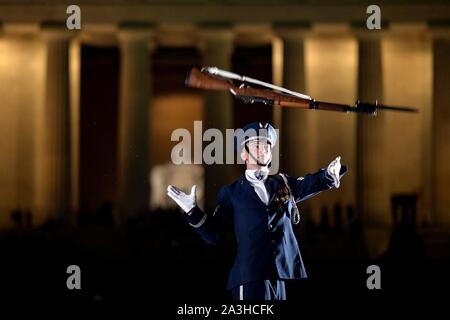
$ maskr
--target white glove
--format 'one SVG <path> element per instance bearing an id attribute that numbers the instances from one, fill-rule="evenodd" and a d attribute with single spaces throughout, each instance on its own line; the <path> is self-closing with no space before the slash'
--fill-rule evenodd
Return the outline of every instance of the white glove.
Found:
<path id="1" fill-rule="evenodd" d="M 196 185 L 194 185 L 191 189 L 191 193 L 188 195 L 183 192 L 177 188 L 173 186 L 169 185 L 167 188 L 167 192 L 168 196 L 172 198 L 184 211 L 186 213 L 187 213 L 193 209 L 196 205 Z"/>
<path id="2" fill-rule="evenodd" d="M 333 179 L 334 183 L 335 188 L 339 188 L 340 184 L 340 173 L 341 165 L 340 161 L 341 157 L 339 156 L 329 164 L 326 171 L 329 177 Z"/>

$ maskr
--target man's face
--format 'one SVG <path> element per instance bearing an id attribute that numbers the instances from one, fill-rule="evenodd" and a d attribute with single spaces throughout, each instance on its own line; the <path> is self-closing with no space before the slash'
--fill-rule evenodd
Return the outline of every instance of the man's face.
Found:
<path id="1" fill-rule="evenodd" d="M 264 140 L 257 140 L 253 141 L 248 142 L 248 151 L 253 155 L 248 157 L 248 160 L 250 164 L 257 164 L 257 160 L 260 164 L 266 165 L 271 161 L 272 155 L 271 149 L 271 145 L 268 141 Z"/>

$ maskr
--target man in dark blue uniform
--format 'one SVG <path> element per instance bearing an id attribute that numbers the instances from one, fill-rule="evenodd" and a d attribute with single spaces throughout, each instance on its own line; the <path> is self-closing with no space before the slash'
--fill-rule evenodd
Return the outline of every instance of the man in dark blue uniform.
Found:
<path id="1" fill-rule="evenodd" d="M 306 273 L 292 225 L 299 222 L 300 217 L 296 204 L 321 192 L 339 186 L 341 177 L 347 170 L 346 166 L 341 166 L 339 156 L 327 166 L 312 174 L 307 174 L 303 177 L 295 178 L 283 174 L 269 175 L 269 168 L 272 158 L 272 148 L 277 141 L 276 130 L 268 123 L 254 122 L 243 128 L 243 134 L 235 143 L 246 165 L 246 170 L 239 180 L 219 190 L 215 211 L 209 214 L 203 212 L 196 204 L 195 194 L 196 186 L 192 187 L 190 194 L 186 194 L 174 186 L 168 186 L 168 195 L 183 209 L 185 217 L 189 223 L 207 243 L 216 244 L 226 235 L 230 228 L 234 228 L 238 248 L 234 264 L 229 275 L 227 286 L 235 300 L 285 300 L 286 296 L 284 280 L 306 278 Z"/>

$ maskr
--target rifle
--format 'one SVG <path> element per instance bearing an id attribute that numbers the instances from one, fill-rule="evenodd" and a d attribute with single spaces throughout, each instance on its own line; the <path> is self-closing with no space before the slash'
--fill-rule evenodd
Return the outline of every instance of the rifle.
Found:
<path id="1" fill-rule="evenodd" d="M 366 103 L 358 100 L 354 106 L 327 102 L 318 101 L 307 95 L 297 92 L 252 78 L 240 75 L 213 67 L 203 67 L 200 69 L 195 67 L 191 67 L 187 75 L 185 82 L 185 86 L 201 89 L 223 91 L 228 91 L 236 98 L 241 100 L 245 103 L 260 103 L 270 106 L 276 106 L 293 108 L 308 109 L 343 112 L 349 113 L 350 112 L 366 114 L 372 116 L 376 116 L 379 110 L 386 110 L 406 112 L 418 112 L 418 109 L 403 107 L 380 105 L 377 101 L 374 103 Z M 255 88 L 248 85 L 249 82 L 265 88 Z M 238 86 L 234 84 L 233 79 L 242 83 Z"/>

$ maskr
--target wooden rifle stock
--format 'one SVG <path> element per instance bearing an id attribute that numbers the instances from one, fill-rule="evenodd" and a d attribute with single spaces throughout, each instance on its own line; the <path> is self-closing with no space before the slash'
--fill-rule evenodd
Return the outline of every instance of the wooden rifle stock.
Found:
<path id="1" fill-rule="evenodd" d="M 261 89 L 245 86 L 244 85 L 239 87 L 226 80 L 219 79 L 200 71 L 197 67 L 192 67 L 189 71 L 185 82 L 186 86 L 202 89 L 224 91 L 228 91 L 238 98 L 245 100 L 257 100 L 257 98 L 263 98 L 269 100 L 271 105 L 309 109 L 311 100 L 298 98 L 297 97 L 289 96 L 266 89 Z"/>
<path id="2" fill-rule="evenodd" d="M 211 90 L 228 91 L 235 87 L 235 86 L 228 81 L 224 80 L 217 79 L 207 74 L 202 72 L 196 67 L 192 67 L 188 72 L 185 82 L 185 85 L 191 87 L 195 88 Z"/>

